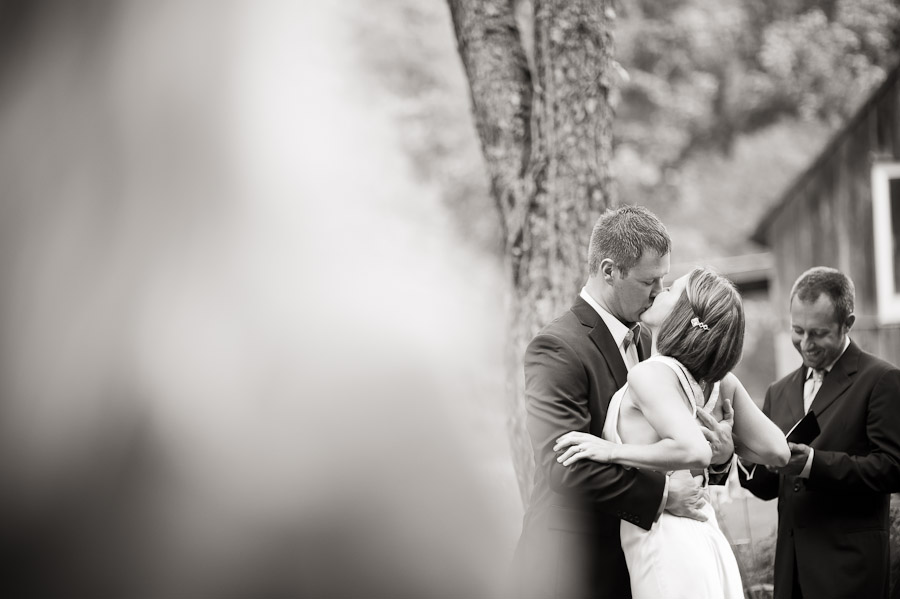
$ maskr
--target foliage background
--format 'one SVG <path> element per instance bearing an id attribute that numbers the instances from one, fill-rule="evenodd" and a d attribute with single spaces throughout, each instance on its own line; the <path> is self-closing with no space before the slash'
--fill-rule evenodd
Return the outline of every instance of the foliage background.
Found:
<path id="1" fill-rule="evenodd" d="M 896 62 L 900 22 L 900 8 L 891 0 L 792 1 L 621 0 L 615 37 L 620 76 L 615 127 L 615 164 L 619 202 L 651 206 L 671 226 L 676 243 L 676 262 L 712 255 L 733 255 L 760 250 L 747 240 L 759 218 Z M 360 55 L 373 69 L 374 81 L 391 92 L 400 134 L 419 176 L 436 184 L 461 229 L 472 242 L 490 252 L 498 249 L 497 225 L 468 112 L 467 88 L 455 51 L 445 5 L 408 0 L 383 0 L 381 4 L 398 19 L 383 19 L 373 13 L 356 17 L 361 34 Z M 521 23 L 527 39 L 530 3 L 518 2 Z"/>

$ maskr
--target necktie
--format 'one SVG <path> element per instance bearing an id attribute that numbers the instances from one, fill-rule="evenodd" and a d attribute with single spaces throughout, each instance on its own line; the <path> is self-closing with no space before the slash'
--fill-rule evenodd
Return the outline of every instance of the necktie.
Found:
<path id="1" fill-rule="evenodd" d="M 640 324 L 638 323 L 633 326 L 626 334 L 622 342 L 622 352 L 626 365 L 629 370 L 636 365 L 639 360 L 639 358 L 636 345 L 639 340 L 640 330 Z"/>
<path id="2" fill-rule="evenodd" d="M 634 326 L 629 329 L 624 338 L 622 343 L 623 351 L 627 352 L 632 343 L 636 343 L 640 338 L 640 323 L 636 323 Z"/>
<path id="3" fill-rule="evenodd" d="M 808 412 L 815 397 L 822 384 L 824 376 L 826 371 L 821 369 L 812 369 L 808 376 L 804 386 L 804 412 Z"/>

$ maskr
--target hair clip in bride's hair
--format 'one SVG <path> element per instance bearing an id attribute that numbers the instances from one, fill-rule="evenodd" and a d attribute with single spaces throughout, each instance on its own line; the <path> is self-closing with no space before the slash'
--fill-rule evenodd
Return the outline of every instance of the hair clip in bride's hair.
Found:
<path id="1" fill-rule="evenodd" d="M 709 330 L 709 326 L 705 323 L 700 321 L 698 317 L 695 316 L 690 322 L 692 326 L 701 328 L 702 330 L 707 331 Z"/>

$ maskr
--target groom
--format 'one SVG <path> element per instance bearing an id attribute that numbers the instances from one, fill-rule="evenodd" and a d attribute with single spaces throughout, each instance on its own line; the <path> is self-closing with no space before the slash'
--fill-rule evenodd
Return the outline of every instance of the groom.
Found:
<path id="1" fill-rule="evenodd" d="M 610 398 L 626 382 L 628 369 L 650 355 L 650 333 L 636 324 L 659 292 L 669 269 L 671 240 L 662 222 L 645 208 L 628 206 L 604 213 L 595 224 L 589 244 L 589 277 L 573 307 L 544 328 L 529 344 L 524 360 L 527 426 L 535 457 L 535 480 L 516 554 L 516 597 L 587 597 L 619 599 L 631 596 L 627 569 L 619 538 L 619 525 L 622 518 L 648 530 L 664 510 L 677 515 L 703 520 L 700 510 L 706 498 L 694 481 L 669 479 L 662 473 L 582 460 L 567 468 L 558 463 L 553 449 L 556 439 L 568 431 L 581 431 L 600 436 Z M 729 462 L 733 451 L 730 424 L 712 425 L 707 434 L 714 448 L 713 463 Z"/>

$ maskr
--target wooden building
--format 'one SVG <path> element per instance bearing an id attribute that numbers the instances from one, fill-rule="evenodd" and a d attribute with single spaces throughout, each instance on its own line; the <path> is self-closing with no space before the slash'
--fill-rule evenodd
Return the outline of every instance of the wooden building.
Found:
<path id="1" fill-rule="evenodd" d="M 779 376 L 799 365 L 800 359 L 789 342 L 788 295 L 795 279 L 806 269 L 818 265 L 835 267 L 848 274 L 856 284 L 856 324 L 850 335 L 861 347 L 900 365 L 900 69 L 899 65 L 827 145 L 807 170 L 798 177 L 760 222 L 753 236 L 754 240 L 770 248 L 773 256 L 772 279 L 770 283 L 772 306 L 782 323 L 776 342 L 776 357 Z"/>

